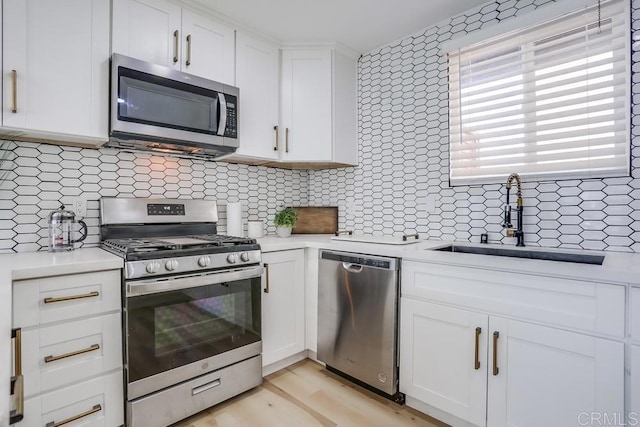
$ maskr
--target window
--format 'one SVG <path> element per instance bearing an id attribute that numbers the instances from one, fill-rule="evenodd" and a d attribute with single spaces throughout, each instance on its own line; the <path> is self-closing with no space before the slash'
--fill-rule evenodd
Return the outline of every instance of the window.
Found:
<path id="1" fill-rule="evenodd" d="M 503 182 L 510 173 L 515 172 L 528 179 L 554 179 L 628 176 L 630 164 L 630 97 L 629 13 L 626 0 L 611 0 L 593 4 L 536 25 L 517 30 L 448 52 L 449 77 L 450 185 Z"/>

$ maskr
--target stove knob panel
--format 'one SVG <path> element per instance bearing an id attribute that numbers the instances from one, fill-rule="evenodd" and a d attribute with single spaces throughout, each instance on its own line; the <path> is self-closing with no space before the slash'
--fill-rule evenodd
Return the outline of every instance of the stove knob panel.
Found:
<path id="1" fill-rule="evenodd" d="M 201 267 L 206 267 L 210 265 L 211 259 L 209 256 L 202 256 L 204 257 L 200 257 L 198 261 L 198 265 Z"/>
<path id="2" fill-rule="evenodd" d="M 171 271 L 172 271 L 178 268 L 178 261 L 174 259 L 170 259 L 172 260 L 168 260 L 165 265 L 166 270 Z"/>
<path id="3" fill-rule="evenodd" d="M 243 252 L 242 254 L 241 252 L 240 259 L 244 262 L 248 262 L 250 259 L 249 253 L 245 252 Z"/>
<path id="4" fill-rule="evenodd" d="M 151 274 L 156 273 L 160 270 L 160 264 L 157 262 L 153 261 L 153 262 L 148 263 L 145 268 L 147 272 Z"/>
<path id="5" fill-rule="evenodd" d="M 231 264 L 233 264 L 237 263 L 238 259 L 238 258 L 237 254 L 233 253 L 227 256 L 227 262 Z"/>

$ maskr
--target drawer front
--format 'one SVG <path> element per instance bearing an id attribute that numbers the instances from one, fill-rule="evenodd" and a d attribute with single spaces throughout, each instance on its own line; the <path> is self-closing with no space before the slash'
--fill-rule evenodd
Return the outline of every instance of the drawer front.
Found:
<path id="1" fill-rule="evenodd" d="M 625 313 L 625 286 L 589 282 L 531 275 L 417 262 L 404 262 L 403 266 L 402 281 L 402 296 L 414 297 L 466 307 L 487 312 L 550 324 L 620 337 L 624 337 Z"/>
<path id="2" fill-rule="evenodd" d="M 120 370 L 114 373 L 32 398 L 24 401 L 24 419 L 19 423 L 19 427 L 43 427 L 50 423 L 61 423 L 79 417 L 76 422 L 70 422 L 64 425 L 83 426 L 95 426 L 114 427 L 123 425 L 124 421 L 123 386 L 122 387 L 123 378 L 122 371 Z"/>
<path id="3" fill-rule="evenodd" d="M 13 326 L 22 328 L 36 325 L 68 320 L 80 317 L 99 314 L 120 309 L 121 279 L 120 270 L 110 270 L 106 271 L 17 281 L 13 282 Z"/>
<path id="4" fill-rule="evenodd" d="M 121 313 L 111 314 L 24 331 L 22 335 L 24 386 L 25 398 L 57 388 L 122 367 Z"/>
<path id="5" fill-rule="evenodd" d="M 640 344 L 640 287 L 631 287 L 631 294 L 630 317 L 630 330 L 632 339 Z"/>

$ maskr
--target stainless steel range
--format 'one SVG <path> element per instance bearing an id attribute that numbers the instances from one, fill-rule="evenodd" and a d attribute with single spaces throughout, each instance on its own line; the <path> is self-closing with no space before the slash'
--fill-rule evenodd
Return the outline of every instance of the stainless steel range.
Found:
<path id="1" fill-rule="evenodd" d="M 261 277 L 263 270 L 260 247 L 254 239 L 217 235 L 217 207 L 215 201 L 195 200 L 101 198 L 100 203 L 101 247 L 124 258 L 123 289 L 123 309 L 125 381 L 127 401 L 127 426 L 166 426 L 258 385 L 262 383 L 261 342 Z"/>

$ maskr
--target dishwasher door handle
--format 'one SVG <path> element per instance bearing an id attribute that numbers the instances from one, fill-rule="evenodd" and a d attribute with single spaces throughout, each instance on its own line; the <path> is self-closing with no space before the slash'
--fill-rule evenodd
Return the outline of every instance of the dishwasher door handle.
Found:
<path id="1" fill-rule="evenodd" d="M 343 269 L 349 272 L 354 273 L 360 273 L 362 272 L 364 267 L 362 265 L 343 262 L 342 265 Z"/>

